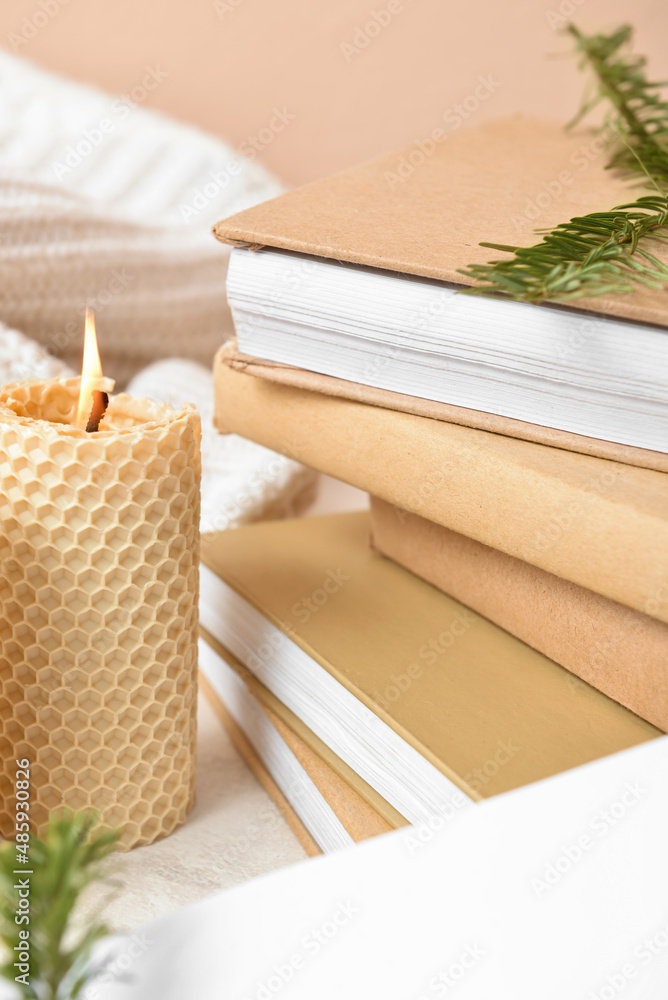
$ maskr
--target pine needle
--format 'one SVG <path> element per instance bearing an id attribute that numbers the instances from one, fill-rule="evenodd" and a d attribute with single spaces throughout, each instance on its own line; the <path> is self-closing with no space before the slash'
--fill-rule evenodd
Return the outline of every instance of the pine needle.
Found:
<path id="1" fill-rule="evenodd" d="M 71 813 L 64 811 L 51 814 L 44 840 L 30 837 L 30 923 L 17 925 L 15 921 L 18 899 L 16 885 L 21 876 L 16 874 L 16 844 L 7 841 L 0 849 L 0 937 L 5 953 L 0 975 L 17 987 L 23 1000 L 75 1000 L 96 972 L 88 964 L 94 944 L 108 933 L 107 927 L 97 919 L 90 920 L 87 927 L 77 935 L 72 932 L 72 918 L 83 891 L 100 876 L 100 864 L 113 849 L 118 839 L 119 832 L 96 828 L 97 818 L 95 812 Z M 29 985 L 16 984 L 17 947 L 26 947 L 18 932 L 25 928 L 29 929 Z"/>
<path id="2" fill-rule="evenodd" d="M 607 168 L 622 171 L 653 189 L 653 193 L 612 209 L 571 219 L 548 230 L 536 230 L 544 234 L 541 242 L 528 248 L 483 242 L 479 245 L 514 255 L 511 259 L 471 265 L 459 271 L 477 284 L 463 293 L 535 302 L 549 300 L 565 302 L 594 296 L 631 293 L 640 285 L 662 290 L 668 283 L 668 268 L 650 252 L 651 240 L 668 238 L 668 107 L 659 90 L 665 83 L 651 82 L 645 77 L 645 58 L 621 53 L 632 37 L 632 29 L 626 25 L 609 35 L 584 36 L 573 24 L 567 29 L 576 42 L 581 68 L 590 68 L 596 82 L 596 94 L 585 101 L 569 127 L 580 121 L 592 108 L 604 101 L 612 106 L 612 119 L 607 122 L 618 136 L 612 148 Z"/>

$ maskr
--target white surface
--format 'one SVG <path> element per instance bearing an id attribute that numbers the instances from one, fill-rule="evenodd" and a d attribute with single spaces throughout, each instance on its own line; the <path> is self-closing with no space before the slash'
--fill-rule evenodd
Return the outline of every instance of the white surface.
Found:
<path id="1" fill-rule="evenodd" d="M 425 822 L 436 814 L 449 814 L 472 806 L 472 800 L 412 746 L 349 691 L 294 641 L 206 566 L 202 564 L 200 572 L 200 619 L 202 626 L 243 664 L 316 735 L 411 823 Z"/>
<path id="2" fill-rule="evenodd" d="M 198 712 L 197 780 L 196 803 L 185 824 L 169 836 L 151 845 L 112 857 L 107 866 L 117 884 L 115 897 L 104 913 L 109 926 L 116 931 L 132 928 L 208 896 L 217 891 L 305 858 L 304 851 L 277 808 L 234 748 L 225 730 L 204 698 L 200 697 Z M 100 884 L 90 889 L 80 916 L 84 920 L 109 893 L 109 885 Z"/>
<path id="3" fill-rule="evenodd" d="M 567 310 L 457 294 L 452 285 L 268 249 L 257 253 L 235 248 L 231 254 L 227 288 L 241 352 L 380 388 L 493 413 L 564 430 L 662 451 L 668 438 L 668 338 L 664 329 L 588 316 Z"/>
<path id="4" fill-rule="evenodd" d="M 452 993 L 463 1000 L 604 1000 L 623 992 L 624 1000 L 664 1000 L 668 992 L 668 860 L 668 737 L 463 810 L 441 831 L 405 829 L 329 857 L 309 861 L 223 893 L 145 928 L 146 949 L 131 965 L 131 982 L 112 982 L 99 992 L 102 1000 L 269 1000 L 276 995 L 283 1000 L 424 1000 L 445 994 L 436 977 L 458 978 Z M 552 887 L 541 887 L 549 871 L 555 871 Z M 575 846 L 588 838 L 579 858 Z M 613 994 L 609 982 L 623 984 Z"/>

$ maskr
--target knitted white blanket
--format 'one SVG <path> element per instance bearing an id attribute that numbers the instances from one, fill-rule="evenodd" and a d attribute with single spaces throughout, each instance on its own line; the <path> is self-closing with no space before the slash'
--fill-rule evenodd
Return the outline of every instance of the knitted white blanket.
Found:
<path id="1" fill-rule="evenodd" d="M 178 356 L 141 372 L 129 387 L 133 393 L 171 402 L 195 401 L 202 412 L 202 530 L 223 529 L 248 521 L 297 513 L 313 497 L 315 473 L 240 437 L 218 435 L 213 428 L 212 355 L 233 328 L 225 297 L 226 250 L 209 232 L 216 219 L 280 192 L 280 186 L 263 170 L 219 140 L 91 88 L 73 84 L 0 51 L 0 383 L 30 377 L 55 377 L 81 370 L 84 305 L 94 307 L 104 370 L 121 388 L 131 376 L 158 359 Z M 103 120 L 112 123 L 110 132 L 101 127 Z"/>
<path id="2" fill-rule="evenodd" d="M 201 528 L 202 532 L 217 531 L 262 519 L 296 516 L 314 499 L 317 481 L 316 473 L 296 462 L 236 435 L 220 435 L 213 426 L 214 394 L 211 370 L 187 359 L 176 358 L 157 362 L 134 377 L 127 388 L 133 395 L 167 402 L 177 407 L 187 401 L 196 403 L 202 417 L 202 485 Z M 71 375 L 73 371 L 61 361 L 46 354 L 42 348 L 19 332 L 0 324 L 0 384 L 29 377 L 49 378 Z"/>
<path id="3" fill-rule="evenodd" d="M 210 233 L 215 220 L 279 193 L 281 186 L 259 166 L 218 139 L 143 108 L 128 98 L 114 98 L 93 88 L 71 83 L 6 52 L 0 52 L 0 319 L 37 340 L 69 364 L 79 367 L 83 332 L 83 311 L 87 303 L 95 309 L 103 366 L 121 388 L 133 373 L 158 358 L 178 355 L 209 364 L 216 349 L 233 330 L 224 288 L 227 251 Z M 146 67 L 153 72 L 153 85 L 160 86 L 160 67 Z"/>

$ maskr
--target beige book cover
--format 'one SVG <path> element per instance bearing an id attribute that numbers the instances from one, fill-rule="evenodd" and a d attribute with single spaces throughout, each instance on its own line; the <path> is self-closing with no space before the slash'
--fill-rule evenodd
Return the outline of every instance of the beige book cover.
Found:
<path id="1" fill-rule="evenodd" d="M 255 357 L 239 352 L 235 339 L 231 339 L 219 352 L 220 360 L 233 369 L 275 382 L 329 395 L 338 396 L 386 408 L 489 431 L 504 435 L 657 471 L 668 472 L 668 453 L 650 450 L 589 437 L 500 415 L 413 396 L 342 379 Z"/>
<path id="2" fill-rule="evenodd" d="M 474 800 L 484 798 L 535 781 L 659 736 L 659 730 L 590 686 L 575 680 L 569 672 L 484 618 L 392 562 L 373 553 L 369 545 L 369 515 L 364 513 L 256 524 L 205 538 L 202 556 L 207 566 L 302 648 L 317 663 Z"/>
<path id="3" fill-rule="evenodd" d="M 607 211 L 634 198 L 639 188 L 606 170 L 603 144 L 586 129 L 567 130 L 558 122 L 519 114 L 491 121 L 392 153 L 291 191 L 221 221 L 213 228 L 218 240 L 235 245 L 274 247 L 462 284 L 467 282 L 457 269 L 503 255 L 479 246 L 479 241 L 529 246 L 539 241 L 534 229 L 550 226 L 590 212 Z M 643 288 L 629 295 L 579 300 L 578 308 L 622 318 L 668 326 L 668 298 L 663 290 Z M 656 255 L 668 263 L 668 252 L 659 244 Z"/>
<path id="4" fill-rule="evenodd" d="M 372 496 L 371 501 L 372 545 L 377 550 L 510 632 L 661 729 L 668 732 L 668 625 L 610 600 L 449 529 Z"/>
<path id="5" fill-rule="evenodd" d="M 467 265 L 505 257 L 502 253 L 478 246 L 481 241 L 530 247 L 541 239 L 534 231 L 592 211 L 608 211 L 642 192 L 637 185 L 605 169 L 606 157 L 601 140 L 582 128 L 570 132 L 557 122 L 516 114 L 398 151 L 299 188 L 219 222 L 213 231 L 221 241 L 242 246 L 279 248 L 462 284 L 471 282 L 457 270 Z M 463 407 L 418 398 L 282 366 L 240 357 L 237 363 L 248 365 L 254 374 L 401 410 L 662 471 L 668 471 L 668 454 L 612 443 Z M 576 308 L 618 318 L 668 326 L 668 297 L 663 290 L 640 287 L 631 294 L 578 300 Z M 668 262 L 665 246 L 657 240 L 652 252 Z"/>
<path id="6" fill-rule="evenodd" d="M 200 625 L 200 632 L 206 641 L 242 679 L 250 692 L 275 726 L 284 740 L 317 786 L 330 806 L 352 837 L 357 841 L 407 825 L 406 819 L 398 812 L 310 730 L 307 726 L 270 691 L 227 649 Z M 214 703 L 222 701 L 207 681 L 206 696 Z"/>
<path id="7" fill-rule="evenodd" d="M 239 434 L 351 484 L 396 505 L 650 616 L 668 622 L 668 475 L 472 428 L 256 378 L 228 366 L 220 352 L 215 362 L 216 424 L 220 431 Z"/>

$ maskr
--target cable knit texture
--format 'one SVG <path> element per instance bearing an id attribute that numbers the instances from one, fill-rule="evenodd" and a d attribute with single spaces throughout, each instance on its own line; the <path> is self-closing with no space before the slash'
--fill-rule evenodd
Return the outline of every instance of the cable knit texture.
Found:
<path id="1" fill-rule="evenodd" d="M 173 403 L 195 401 L 202 415 L 202 530 L 218 530 L 261 518 L 296 515 L 313 497 L 317 477 L 311 470 L 242 438 L 218 435 L 213 428 L 213 383 L 209 365 L 215 351 L 233 328 L 225 296 L 226 249 L 211 236 L 211 225 L 219 218 L 279 193 L 280 185 L 259 166 L 235 152 L 222 141 L 94 89 L 64 80 L 0 51 L 0 319 L 0 382 L 66 376 L 80 370 L 85 304 L 94 308 L 104 371 L 115 379 L 117 390 L 139 371 L 129 387 L 133 394 Z M 111 131 L 102 132 L 101 120 L 111 122 Z M 176 356 L 141 371 L 153 361 Z"/>
<path id="2" fill-rule="evenodd" d="M 226 250 L 209 232 L 215 220 L 280 193 L 280 185 L 259 166 L 218 139 L 90 87 L 84 87 L 37 68 L 20 58 L 2 51 L 0 63 L 0 318 L 36 340 L 71 366 L 79 367 L 85 304 L 95 309 L 103 363 L 121 388 L 136 371 L 158 358 L 180 355 L 208 365 L 216 349 L 233 329 L 225 297 Z"/>
<path id="3" fill-rule="evenodd" d="M 214 398 L 213 378 L 210 371 L 197 363 L 181 359 L 159 361 L 131 380 L 128 390 L 132 395 L 169 403 L 177 409 L 187 402 L 196 402 L 202 418 L 202 491 L 201 530 L 205 532 L 222 530 L 262 519 L 296 516 L 314 499 L 317 480 L 315 472 L 286 457 L 236 435 L 220 435 L 213 426 Z"/>

